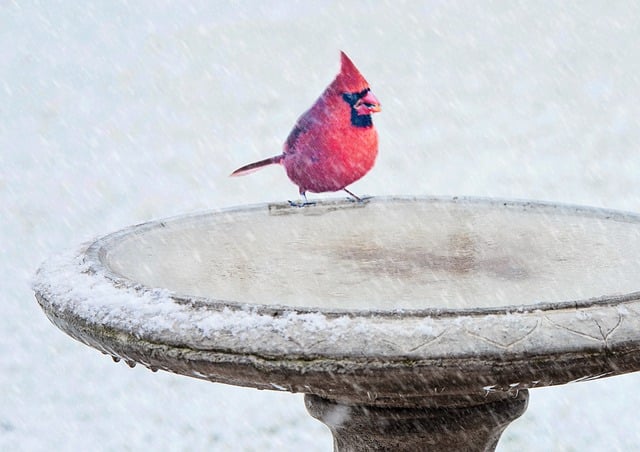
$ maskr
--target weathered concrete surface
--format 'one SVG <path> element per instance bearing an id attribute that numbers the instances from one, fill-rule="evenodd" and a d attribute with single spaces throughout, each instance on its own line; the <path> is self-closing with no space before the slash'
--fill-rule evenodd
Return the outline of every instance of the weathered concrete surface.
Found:
<path id="1" fill-rule="evenodd" d="M 484 451 L 494 450 L 503 431 L 509 424 L 526 410 L 528 399 L 528 390 L 523 390 L 514 395 L 504 394 L 501 399 L 457 407 L 445 407 L 441 408 L 427 407 L 399 408 L 343 405 L 311 395 L 305 395 L 305 404 L 310 414 L 329 426 L 334 438 L 334 447 L 336 451 L 346 452 L 367 451 L 467 451 L 471 450 Z"/>
<path id="2" fill-rule="evenodd" d="M 96 241 L 70 257 L 45 264 L 37 276 L 36 295 L 48 318 L 71 336 L 110 355 L 150 367 L 229 384 L 306 393 L 340 405 L 395 409 L 459 409 L 505 401 L 528 388 L 592 379 L 640 370 L 640 217 L 631 214 L 569 206 L 482 199 L 396 198 L 371 200 L 367 203 L 327 202 L 301 209 L 276 204 L 192 215 L 136 226 Z"/>

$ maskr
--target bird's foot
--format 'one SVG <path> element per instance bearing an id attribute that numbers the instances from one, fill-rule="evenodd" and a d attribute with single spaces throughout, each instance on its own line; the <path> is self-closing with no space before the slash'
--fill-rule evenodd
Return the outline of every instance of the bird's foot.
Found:
<path id="1" fill-rule="evenodd" d="M 348 197 L 347 199 L 354 202 L 360 203 L 364 203 L 371 199 L 373 197 L 371 196 L 358 196 L 353 193 L 345 188 L 344 191 L 350 195 L 349 199 Z"/>
<path id="2" fill-rule="evenodd" d="M 356 199 L 351 197 L 347 197 L 346 200 L 349 201 L 353 202 L 357 204 L 364 204 L 368 202 L 372 199 L 373 199 L 373 196 L 360 196 Z"/>
<path id="3" fill-rule="evenodd" d="M 302 200 L 294 201 L 288 200 L 290 207 L 295 207 L 299 208 L 311 206 L 316 205 L 316 201 L 309 201 L 305 199 L 306 200 Z"/>
<path id="4" fill-rule="evenodd" d="M 308 199 L 306 195 L 306 191 L 301 189 L 299 194 L 304 198 L 298 201 L 293 201 L 289 200 L 289 205 L 292 207 L 306 207 L 311 206 L 316 204 L 317 203 L 312 201 L 312 202 L 308 201 Z"/>

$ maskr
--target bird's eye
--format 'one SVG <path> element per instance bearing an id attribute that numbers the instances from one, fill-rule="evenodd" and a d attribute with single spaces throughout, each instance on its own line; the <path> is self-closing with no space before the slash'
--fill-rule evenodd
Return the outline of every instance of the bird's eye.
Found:
<path id="1" fill-rule="evenodd" d="M 344 93 L 342 96 L 345 101 L 352 106 L 359 100 L 359 95 L 357 92 L 356 94 L 350 93 Z"/>

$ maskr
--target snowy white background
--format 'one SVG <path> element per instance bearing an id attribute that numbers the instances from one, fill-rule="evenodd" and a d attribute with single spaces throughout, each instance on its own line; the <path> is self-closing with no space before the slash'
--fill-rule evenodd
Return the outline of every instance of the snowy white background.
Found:
<path id="1" fill-rule="evenodd" d="M 540 199 L 640 211 L 640 5 L 633 1 L 607 2 L 365 2 L 279 3 L 268 1 L 238 2 L 229 5 L 208 1 L 110 1 L 96 2 L 0 2 L 0 450 L 140 451 L 145 450 L 331 450 L 331 436 L 324 426 L 306 414 L 301 396 L 236 388 L 118 364 L 61 333 L 40 312 L 28 284 L 43 258 L 98 235 L 143 221 L 196 210 L 296 198 L 296 189 L 277 166 L 238 180 L 226 176 L 239 165 L 277 153 L 295 120 L 317 97 L 338 71 L 338 49 L 345 49 L 366 76 L 385 110 L 375 117 L 381 141 L 378 164 L 366 178 L 351 187 L 356 193 L 474 195 Z M 639 375 L 626 376 L 532 391 L 529 410 L 505 432 L 499 451 L 640 450 Z"/>

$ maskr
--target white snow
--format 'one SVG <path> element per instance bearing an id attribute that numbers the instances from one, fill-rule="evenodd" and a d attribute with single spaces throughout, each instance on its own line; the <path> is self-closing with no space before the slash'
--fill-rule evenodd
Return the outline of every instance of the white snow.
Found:
<path id="1" fill-rule="evenodd" d="M 194 310 L 190 304 L 176 302 L 169 290 L 158 288 L 149 288 L 131 281 L 114 284 L 105 268 L 86 257 L 87 243 L 77 248 L 54 256 L 46 260 L 39 269 L 32 284 L 33 290 L 45 295 L 45 309 L 57 312 L 72 312 L 89 323 L 103 325 L 140 337 L 158 338 L 177 335 L 185 338 L 202 339 L 223 348 L 222 342 L 231 337 L 228 347 L 236 349 L 242 342 L 246 348 L 253 351 L 266 350 L 273 353 L 267 344 L 260 343 L 268 337 L 278 340 L 302 342 L 301 349 L 295 354 L 312 352 L 304 343 L 327 342 L 323 347 L 335 347 L 331 353 L 344 352 L 343 340 L 352 341 L 355 334 L 362 343 L 370 344 L 378 343 L 377 337 L 387 337 L 400 341 L 407 338 L 418 341 L 429 341 L 444 327 L 430 318 L 397 321 L 381 319 L 377 317 L 340 315 L 328 317 L 322 313 L 285 311 L 275 317 L 268 313 L 261 313 L 249 305 L 233 308 Z"/>
<path id="2" fill-rule="evenodd" d="M 226 386 L 119 364 L 66 336 L 48 322 L 35 301 L 29 280 L 43 259 L 85 239 L 143 221 L 196 210 L 296 198 L 296 190 L 277 166 L 240 180 L 226 177 L 237 166 L 277 153 L 297 116 L 307 109 L 338 70 L 338 49 L 346 50 L 369 80 L 384 109 L 375 119 L 381 137 L 380 157 L 372 173 L 351 188 L 362 194 L 458 194 L 540 199 L 640 211 L 640 134 L 639 71 L 640 5 L 630 0 L 605 5 L 600 2 L 452 3 L 279 5 L 274 2 L 248 2 L 226 7 L 214 2 L 5 2 L 0 5 L 0 297 L 0 450 L 48 451 L 185 450 L 332 450 L 329 431 L 305 412 L 301 396 Z M 506 430 L 498 451 L 635 450 L 640 442 L 638 375 L 630 375 L 532 391 L 528 411 Z"/>

